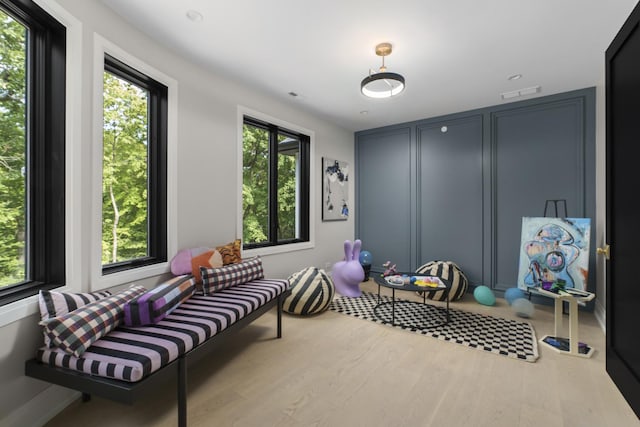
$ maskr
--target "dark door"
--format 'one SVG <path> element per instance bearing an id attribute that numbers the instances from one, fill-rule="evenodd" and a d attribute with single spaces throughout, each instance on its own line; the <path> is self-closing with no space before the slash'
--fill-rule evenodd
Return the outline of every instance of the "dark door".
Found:
<path id="1" fill-rule="evenodd" d="M 638 332 L 640 317 L 640 270 L 637 266 L 640 258 L 640 214 L 637 189 L 640 178 L 637 171 L 640 158 L 640 7 L 638 4 L 606 52 L 607 158 L 607 240 L 610 245 L 611 257 L 607 264 L 607 288 L 606 296 L 607 342 L 606 363 L 607 371 L 637 415 L 640 416 L 640 336 Z"/>

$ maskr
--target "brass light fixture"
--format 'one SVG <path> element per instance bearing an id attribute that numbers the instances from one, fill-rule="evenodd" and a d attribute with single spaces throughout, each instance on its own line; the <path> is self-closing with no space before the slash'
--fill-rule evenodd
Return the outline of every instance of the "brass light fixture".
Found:
<path id="1" fill-rule="evenodd" d="M 373 98 L 389 98 L 402 92 L 405 87 L 405 80 L 403 76 L 399 74 L 386 71 L 385 60 L 385 56 L 392 54 L 392 45 L 389 43 L 381 43 L 376 46 L 375 50 L 375 54 L 382 57 L 382 64 L 377 73 L 370 70 L 370 74 L 361 81 L 361 91 L 365 96 Z"/>

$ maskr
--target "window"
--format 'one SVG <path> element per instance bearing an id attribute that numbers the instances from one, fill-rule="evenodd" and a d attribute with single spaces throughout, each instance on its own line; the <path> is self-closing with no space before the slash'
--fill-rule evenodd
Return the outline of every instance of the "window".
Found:
<path id="1" fill-rule="evenodd" d="M 102 205 L 102 272 L 106 274 L 167 261 L 167 87 L 157 81 L 110 56 L 105 54 L 105 69 L 103 79 L 103 122 Z"/>
<path id="2" fill-rule="evenodd" d="M 65 142 L 65 28 L 33 2 L 0 0 L 0 248 L 0 306 L 35 294 L 41 289 L 50 289 L 64 284 L 65 278 L 64 206 L 65 174 L 64 164 Z"/>
<path id="3" fill-rule="evenodd" d="M 309 190 L 310 140 L 309 136 L 252 118 L 245 116 L 243 122 L 243 181 L 242 194 L 243 216 L 243 240 L 245 249 L 309 241 Z"/>

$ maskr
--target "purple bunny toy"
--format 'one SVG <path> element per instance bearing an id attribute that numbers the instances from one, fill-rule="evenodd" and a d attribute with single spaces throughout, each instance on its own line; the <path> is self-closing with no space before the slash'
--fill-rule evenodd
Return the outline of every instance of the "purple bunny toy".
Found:
<path id="1" fill-rule="evenodd" d="M 334 264 L 332 272 L 332 277 L 336 291 L 344 296 L 351 297 L 357 297 L 361 296 L 361 291 L 358 284 L 364 280 L 364 271 L 359 261 L 359 257 L 361 248 L 361 241 L 356 239 L 352 246 L 352 241 L 346 240 L 344 243 L 345 257 L 344 261 L 341 261 Z"/>

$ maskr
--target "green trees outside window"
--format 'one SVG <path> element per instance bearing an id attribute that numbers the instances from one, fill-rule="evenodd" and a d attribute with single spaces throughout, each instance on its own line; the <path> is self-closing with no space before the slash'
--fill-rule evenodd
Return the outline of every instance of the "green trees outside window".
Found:
<path id="1" fill-rule="evenodd" d="M 309 137 L 283 128 L 245 116 L 243 128 L 243 242 L 245 248 L 279 245 L 309 240 Z"/>
<path id="2" fill-rule="evenodd" d="M 101 263 L 103 275 L 167 261 L 167 157 L 168 87 L 148 75 L 105 53 L 105 65 L 103 77 L 102 203 Z"/>
<path id="3" fill-rule="evenodd" d="M 26 139 L 27 101 L 26 96 L 27 84 L 26 80 L 27 28 L 0 9 L 0 249 L 0 287 L 26 280 L 26 266 L 25 262 L 27 211 L 26 188 L 26 153 L 27 143 Z"/>
<path id="4" fill-rule="evenodd" d="M 148 165 L 148 92 L 132 83 L 105 71 L 104 78 L 103 180 L 102 264 L 110 264 L 147 256 L 148 214 L 147 201 Z"/>
<path id="5" fill-rule="evenodd" d="M 36 294 L 40 290 L 64 286 L 66 278 L 65 249 L 65 156 L 66 28 L 31 0 L 0 0 L 0 306 L 11 303 Z"/>

